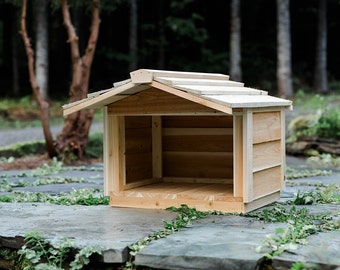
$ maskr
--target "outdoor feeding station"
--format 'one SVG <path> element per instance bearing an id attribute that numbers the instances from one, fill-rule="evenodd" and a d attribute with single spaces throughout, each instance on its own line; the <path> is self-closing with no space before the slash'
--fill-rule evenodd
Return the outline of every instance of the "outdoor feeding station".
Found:
<path id="1" fill-rule="evenodd" d="M 280 192 L 284 186 L 285 162 L 285 110 L 293 105 L 291 101 L 271 96 L 265 91 L 244 87 L 243 83 L 229 80 L 229 76 L 221 74 L 140 69 L 130 73 L 130 79 L 116 83 L 112 88 L 89 94 L 88 98 L 63 106 L 64 116 L 85 108 L 103 108 L 104 178 L 104 193 L 110 196 L 110 206 L 163 209 L 172 206 L 188 205 L 199 210 L 218 210 L 226 212 L 247 212 L 273 202 L 280 198 Z"/>

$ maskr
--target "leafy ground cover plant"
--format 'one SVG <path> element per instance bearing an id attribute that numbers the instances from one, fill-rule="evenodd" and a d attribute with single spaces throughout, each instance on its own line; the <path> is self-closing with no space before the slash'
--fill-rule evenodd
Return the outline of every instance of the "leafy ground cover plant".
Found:
<path id="1" fill-rule="evenodd" d="M 76 252 L 75 243 L 73 240 L 67 238 L 63 238 L 54 245 L 52 245 L 41 236 L 40 232 L 34 231 L 25 235 L 25 245 L 17 252 L 20 256 L 20 262 L 23 270 L 42 270 L 46 269 L 53 270 L 65 269 L 76 270 L 81 269 L 90 262 L 90 256 L 94 254 L 102 254 L 101 248 L 94 246 L 86 247 Z"/>
<path id="2" fill-rule="evenodd" d="M 19 191 L 13 192 L 9 194 L 0 196 L 0 202 L 34 202 L 49 203 L 61 205 L 88 205 L 86 206 L 95 205 L 108 205 L 110 200 L 108 196 L 103 196 L 103 192 L 98 189 L 82 189 L 78 190 L 75 190 L 69 193 L 62 193 L 57 195 L 53 195 L 45 193 L 33 192 L 23 192 Z"/>

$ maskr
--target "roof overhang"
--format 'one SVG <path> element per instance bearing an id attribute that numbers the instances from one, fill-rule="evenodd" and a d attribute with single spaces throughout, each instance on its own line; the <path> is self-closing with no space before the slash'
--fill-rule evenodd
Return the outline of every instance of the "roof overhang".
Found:
<path id="1" fill-rule="evenodd" d="M 292 102 L 289 100 L 269 96 L 266 91 L 245 87 L 243 83 L 236 82 L 229 80 L 229 76 L 221 74 L 207 73 L 183 72 L 168 71 L 144 69 L 141 69 L 130 73 L 130 79 L 116 83 L 112 88 L 89 94 L 87 98 L 63 106 L 64 116 L 68 115 L 83 109 L 99 108 L 103 107 L 150 88 L 156 88 L 174 95 L 219 111 L 223 113 L 232 114 L 233 109 L 238 108 L 278 107 L 291 107 Z"/>

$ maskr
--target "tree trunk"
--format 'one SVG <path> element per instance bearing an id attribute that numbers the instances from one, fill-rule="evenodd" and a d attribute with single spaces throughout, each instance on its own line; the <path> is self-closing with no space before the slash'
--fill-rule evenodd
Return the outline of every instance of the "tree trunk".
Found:
<path id="1" fill-rule="evenodd" d="M 129 53 L 131 58 L 129 62 L 129 71 L 132 71 L 137 69 L 138 61 L 137 52 L 138 44 L 137 46 L 138 40 L 138 11 L 137 0 L 130 0 L 130 22 L 129 43 Z"/>
<path id="2" fill-rule="evenodd" d="M 48 100 L 48 71 L 49 67 L 48 54 L 48 14 L 47 16 L 48 1 L 44 0 L 36 0 L 35 16 L 36 20 L 36 50 L 35 48 L 36 54 L 36 63 L 35 67 L 36 79 L 39 86 L 41 95 L 44 100 Z"/>
<path id="3" fill-rule="evenodd" d="M 12 7 L 12 14 L 11 35 L 11 42 L 12 48 L 11 48 L 12 68 L 12 75 L 13 73 L 12 80 L 12 91 L 14 96 L 18 97 L 20 93 L 19 80 L 19 75 L 18 54 L 18 33 L 17 26 L 18 28 L 17 21 L 18 18 L 17 13 L 18 11 L 16 7 Z"/>
<path id="4" fill-rule="evenodd" d="M 240 4 L 241 0 L 232 0 L 231 3 L 231 26 L 230 49 L 230 76 L 232 80 L 241 82 L 240 81 L 242 80 L 241 59 L 241 25 Z"/>
<path id="5" fill-rule="evenodd" d="M 277 0 L 277 16 L 278 20 L 277 25 L 277 38 L 278 48 L 277 55 L 278 53 L 277 71 L 278 91 L 279 97 L 291 97 L 293 94 L 293 90 L 291 72 L 291 49 L 290 26 L 290 19 L 289 4 L 289 0 Z"/>
<path id="6" fill-rule="evenodd" d="M 23 0 L 22 4 L 21 25 L 21 34 L 23 39 L 28 60 L 28 67 L 30 83 L 33 91 L 34 96 L 39 104 L 40 110 L 40 116 L 46 145 L 46 149 L 50 157 L 53 157 L 57 155 L 53 142 L 53 138 L 50 127 L 49 122 L 49 103 L 43 98 L 41 94 L 39 85 L 36 80 L 36 75 L 34 69 L 34 50 L 33 50 L 27 33 L 26 24 L 26 17 L 27 1 Z"/>
<path id="7" fill-rule="evenodd" d="M 79 51 L 78 37 L 72 23 L 67 0 L 60 0 L 64 23 L 66 28 L 70 45 L 72 64 L 72 82 L 70 88 L 70 102 L 77 101 L 87 97 L 90 75 L 91 68 L 98 38 L 100 21 L 99 12 L 99 0 L 92 0 L 92 20 L 90 30 L 90 34 L 84 55 L 81 58 Z M 72 114 L 67 117 L 62 132 L 57 136 L 56 147 L 59 155 L 63 155 L 66 159 L 75 156 L 81 159 L 85 159 L 85 148 L 94 112 L 93 110 L 86 111 L 82 110 Z"/>
<path id="8" fill-rule="evenodd" d="M 328 90 L 327 67 L 327 0 L 319 0 L 318 19 L 318 33 L 317 37 L 316 56 L 316 63 L 314 77 L 314 86 L 316 91 L 320 93 L 327 93 L 329 89 Z"/>

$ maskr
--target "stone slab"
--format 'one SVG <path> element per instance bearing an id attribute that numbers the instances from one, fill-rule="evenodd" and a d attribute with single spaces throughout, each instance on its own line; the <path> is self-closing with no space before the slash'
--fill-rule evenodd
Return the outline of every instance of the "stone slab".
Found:
<path id="1" fill-rule="evenodd" d="M 256 268 L 258 262 L 265 254 L 256 252 L 256 247 L 260 246 L 268 234 L 273 234 L 277 228 L 285 228 L 288 224 L 278 223 L 264 223 L 260 221 L 249 218 L 237 216 L 211 216 L 196 223 L 191 227 L 183 229 L 181 231 L 162 239 L 152 242 L 136 255 L 136 265 L 160 269 L 216 269 L 252 270 Z M 297 261 L 301 261 L 321 265 L 325 264 L 340 267 L 339 257 L 340 251 L 340 231 L 335 231 L 315 235 L 311 237 L 307 238 L 309 245 L 304 246 L 300 245 L 293 253 L 285 253 L 281 256 L 275 259 L 276 263 L 290 265 Z M 314 205 L 312 206 L 300 206 L 308 208 L 312 214 L 330 212 L 333 216 L 338 214 L 339 210 L 339 205 Z"/>
<path id="2" fill-rule="evenodd" d="M 175 218 L 175 214 L 165 210 L 154 210 L 127 208 L 116 208 L 108 206 L 66 206 L 38 203 L 0 203 L 0 245 L 15 245 L 22 243 L 22 239 L 26 233 L 37 231 L 41 232 L 44 237 L 53 244 L 65 237 L 73 239 L 79 249 L 86 246 L 100 246 L 103 250 L 103 261 L 107 263 L 121 263 L 126 261 L 128 253 L 127 246 L 147 236 L 151 233 L 164 228 L 162 220 L 170 220 Z"/>

